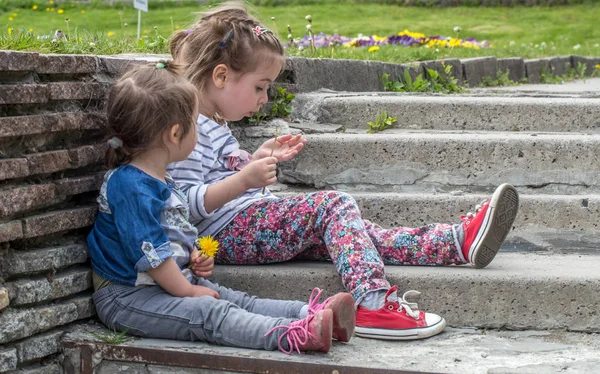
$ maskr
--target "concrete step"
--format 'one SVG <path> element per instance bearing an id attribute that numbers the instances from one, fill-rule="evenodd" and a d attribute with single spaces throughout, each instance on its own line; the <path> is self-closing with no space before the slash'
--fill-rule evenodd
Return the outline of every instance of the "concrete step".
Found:
<path id="1" fill-rule="evenodd" d="M 512 330 L 535 329 L 567 329 L 571 331 L 600 332 L 600 255 L 570 255 L 534 253 L 518 253 L 500 252 L 488 267 L 478 270 L 468 265 L 442 267 L 386 266 L 387 278 L 393 284 L 397 284 L 402 292 L 412 289 L 422 292 L 419 309 L 441 314 L 452 327 L 504 328 Z M 214 280 L 228 287 L 243 290 L 261 297 L 306 300 L 314 286 L 322 288 L 330 295 L 344 290 L 340 278 L 334 266 L 326 262 L 289 262 L 284 264 L 257 266 L 216 266 Z"/>
<path id="2" fill-rule="evenodd" d="M 294 118 L 314 122 L 339 124 L 349 128 L 368 129 L 367 121 L 372 121 L 383 111 L 398 119 L 397 124 L 398 128 L 417 129 L 521 131 L 545 131 L 564 132 L 591 131 L 596 132 L 600 130 L 600 98 L 566 98 L 448 95 L 434 96 L 388 93 L 365 93 L 359 94 L 349 93 L 322 92 L 298 95 L 294 102 Z"/>
<path id="3" fill-rule="evenodd" d="M 600 152 L 600 134 L 563 133 L 455 132 L 437 132 L 391 130 L 376 134 L 327 134 L 307 135 L 308 142 L 304 150 L 291 161 L 280 164 L 279 178 L 281 182 L 323 188 L 406 192 L 411 191 L 433 192 L 439 190 L 459 189 L 476 192 L 489 190 L 502 183 L 510 183 L 520 188 L 521 192 L 570 193 L 587 193 L 600 191 L 600 165 L 597 161 L 597 156 Z"/>
<path id="4" fill-rule="evenodd" d="M 475 206 L 485 199 L 489 198 L 490 194 L 451 193 L 388 193 L 364 191 L 347 191 L 357 201 L 363 217 L 388 228 L 401 226 L 408 227 L 417 227 L 432 223 L 456 223 L 460 221 L 460 216 L 474 210 Z M 587 233 L 587 238 L 600 231 L 600 194 L 577 195 L 521 194 L 519 212 L 513 227 L 522 231 L 556 230 L 556 235 L 565 237 L 570 236 L 576 241 L 582 235 Z M 314 192 L 314 189 L 301 189 L 278 185 L 273 191 L 277 196 L 286 197 L 304 193 Z M 567 235 L 567 230 L 573 233 Z"/>
<path id="5" fill-rule="evenodd" d="M 84 329 L 66 334 L 64 341 L 64 364 L 66 374 L 94 372 L 100 374 L 108 374 L 125 372 L 133 374 L 164 373 L 177 374 L 181 373 L 206 374 L 251 372 L 260 373 L 305 373 L 318 374 L 343 373 L 347 374 L 426 373 L 459 373 L 464 374 L 485 373 L 498 374 L 521 373 L 594 373 L 600 364 L 600 335 L 558 331 L 503 331 L 447 328 L 442 334 L 422 341 L 399 342 L 372 340 L 355 337 L 348 343 L 335 342 L 330 353 L 295 354 L 288 356 L 278 351 L 263 351 L 217 346 L 199 342 L 188 342 L 153 339 L 142 339 L 116 346 L 106 344 L 94 338 L 88 331 L 100 332 L 105 330 L 89 326 Z"/>

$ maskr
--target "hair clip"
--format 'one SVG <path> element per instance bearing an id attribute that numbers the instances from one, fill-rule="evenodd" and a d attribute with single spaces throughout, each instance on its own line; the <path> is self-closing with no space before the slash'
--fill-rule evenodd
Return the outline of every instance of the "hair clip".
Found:
<path id="1" fill-rule="evenodd" d="M 165 68 L 165 64 L 160 62 L 156 64 L 156 66 L 158 69 L 162 69 Z"/>
<path id="2" fill-rule="evenodd" d="M 123 146 L 123 141 L 119 138 L 115 136 L 116 137 L 113 137 L 107 141 L 108 146 L 114 149 L 117 149 Z"/>
<path id="3" fill-rule="evenodd" d="M 191 28 L 189 29 L 187 29 L 185 35 L 186 33 L 186 36 L 190 34 L 192 30 Z"/>
<path id="4" fill-rule="evenodd" d="M 223 39 L 224 40 L 219 41 L 218 45 L 222 48 L 226 48 L 230 41 L 232 40 L 234 33 L 233 29 L 228 32 L 225 35 Z"/>
<path id="5" fill-rule="evenodd" d="M 254 33 L 258 36 L 259 36 L 266 33 L 273 32 L 267 28 L 263 27 L 264 26 L 257 25 L 252 29 Z"/>

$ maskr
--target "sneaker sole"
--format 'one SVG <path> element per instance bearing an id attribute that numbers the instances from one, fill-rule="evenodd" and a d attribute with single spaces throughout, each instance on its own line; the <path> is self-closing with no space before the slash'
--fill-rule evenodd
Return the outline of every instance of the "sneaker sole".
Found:
<path id="1" fill-rule="evenodd" d="M 504 184 L 497 188 L 490 200 L 489 206 L 482 224 L 483 228 L 475 239 L 471 246 L 469 262 L 476 268 L 484 268 L 494 259 L 506 237 L 510 231 L 518 211 L 519 200 L 517 191 L 512 185 Z"/>
<path id="2" fill-rule="evenodd" d="M 331 310 L 334 311 L 333 316 L 333 337 L 338 340 L 344 342 L 348 342 L 351 338 L 355 329 L 356 319 L 356 313 L 354 307 L 354 300 L 352 296 L 346 293 L 340 296 L 336 299 L 336 303 L 330 306 Z"/>
<path id="3" fill-rule="evenodd" d="M 438 323 L 428 327 L 409 329 L 396 330 L 388 329 L 379 329 L 356 326 L 355 331 L 355 335 L 364 338 L 368 338 L 384 340 L 416 340 L 428 338 L 442 332 L 446 326 L 446 321 L 442 318 Z"/>

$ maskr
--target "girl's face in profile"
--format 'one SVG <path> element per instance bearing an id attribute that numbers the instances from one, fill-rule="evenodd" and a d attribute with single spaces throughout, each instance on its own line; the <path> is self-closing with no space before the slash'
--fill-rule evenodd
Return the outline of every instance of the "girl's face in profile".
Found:
<path id="1" fill-rule="evenodd" d="M 256 71 L 243 74 L 237 74 L 233 71 L 231 77 L 226 82 L 222 97 L 224 102 L 217 105 L 222 116 L 228 121 L 235 121 L 240 120 L 245 117 L 250 117 L 259 110 L 268 101 L 267 92 L 270 85 L 277 77 L 280 73 L 282 67 L 282 63 L 280 59 L 275 59 L 270 63 L 262 63 Z"/>

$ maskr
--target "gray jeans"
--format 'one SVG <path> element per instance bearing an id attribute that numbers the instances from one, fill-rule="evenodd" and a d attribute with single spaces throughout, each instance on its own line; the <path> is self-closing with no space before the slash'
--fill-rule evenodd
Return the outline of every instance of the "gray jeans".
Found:
<path id="1" fill-rule="evenodd" d="M 193 283 L 211 288 L 219 293 L 221 299 L 205 296 L 197 298 L 185 297 L 174 297 L 158 286 L 135 286 L 111 285 L 103 288 L 93 294 L 93 298 L 99 318 L 110 330 L 123 331 L 127 329 L 128 334 L 144 337 L 159 338 L 189 341 L 204 341 L 221 345 L 269 350 L 275 350 L 278 346 L 278 338 L 286 329 L 278 329 L 268 336 L 263 336 L 273 327 L 281 325 L 289 325 L 293 320 L 297 320 L 301 309 L 306 303 L 298 301 L 289 301 L 266 299 L 260 299 L 242 292 L 220 286 L 202 278 L 195 278 Z M 288 350 L 287 339 L 282 339 L 282 346 Z"/>

